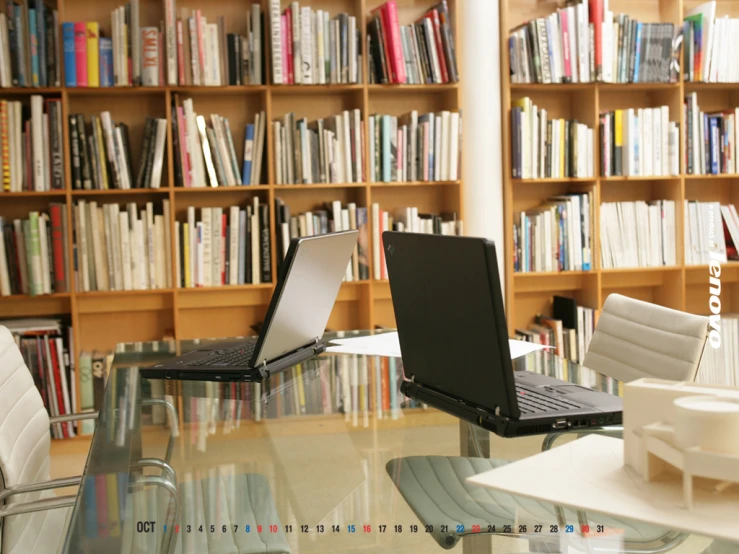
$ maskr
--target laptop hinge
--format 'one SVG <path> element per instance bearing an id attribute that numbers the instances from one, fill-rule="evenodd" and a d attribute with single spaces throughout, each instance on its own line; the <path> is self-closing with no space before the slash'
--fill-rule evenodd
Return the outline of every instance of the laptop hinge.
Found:
<path id="1" fill-rule="evenodd" d="M 269 376 L 269 372 L 267 369 L 267 361 L 265 358 L 262 363 L 259 367 L 255 368 L 259 371 L 262 381 L 267 380 Z"/>

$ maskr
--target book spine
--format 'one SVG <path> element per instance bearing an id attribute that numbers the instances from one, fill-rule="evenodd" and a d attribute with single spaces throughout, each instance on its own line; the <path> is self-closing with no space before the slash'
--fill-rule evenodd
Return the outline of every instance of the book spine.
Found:
<path id="1" fill-rule="evenodd" d="M 165 28 L 166 64 L 167 84 L 173 86 L 177 84 L 176 44 L 175 17 L 174 13 L 175 9 L 175 0 L 164 0 L 165 18 Z"/>
<path id="2" fill-rule="evenodd" d="M 386 16 L 385 23 L 387 24 L 388 40 L 389 46 L 391 51 L 393 68 L 396 79 L 396 83 L 406 83 L 406 74 L 402 55 L 397 7 L 395 0 L 389 0 L 383 9 Z"/>
<path id="3" fill-rule="evenodd" d="M 100 37 L 99 41 L 100 61 L 100 87 L 110 87 L 114 86 L 113 61 L 113 50 L 112 39 L 105 37 Z"/>
<path id="4" fill-rule="evenodd" d="M 66 87 L 77 87 L 75 36 L 75 24 L 66 22 L 62 24 L 62 30 L 64 54 L 64 61 L 65 83 Z"/>
<path id="5" fill-rule="evenodd" d="M 282 48 L 281 25 L 280 0 L 269 0 L 269 7 L 270 27 L 272 63 L 273 84 L 284 84 L 283 67 L 283 55 Z"/>
<path id="6" fill-rule="evenodd" d="M 142 86 L 159 86 L 159 81 L 160 64 L 159 55 L 160 50 L 159 43 L 159 33 L 157 27 L 144 27 L 141 29 L 142 55 Z"/>
<path id="7" fill-rule="evenodd" d="M 99 26 L 97 22 L 86 22 L 87 73 L 87 87 L 100 87 L 100 82 L 99 46 Z"/>
<path id="8" fill-rule="evenodd" d="M 76 78 L 77 86 L 82 87 L 88 87 L 88 70 L 87 65 L 88 61 L 87 50 L 87 36 L 86 38 L 87 29 L 86 25 L 83 21 L 82 23 L 74 23 L 75 41 L 76 65 Z"/>

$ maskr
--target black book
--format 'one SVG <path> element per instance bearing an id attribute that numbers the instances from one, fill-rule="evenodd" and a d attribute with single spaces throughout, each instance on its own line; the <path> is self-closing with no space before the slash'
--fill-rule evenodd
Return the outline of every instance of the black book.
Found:
<path id="1" fill-rule="evenodd" d="M 47 50 L 45 36 L 46 38 L 46 23 L 45 12 L 48 11 L 42 0 L 34 0 L 35 9 L 37 36 L 38 71 L 39 83 L 40 88 L 48 86 L 47 76 L 46 51 Z"/>
<path id="2" fill-rule="evenodd" d="M 80 160 L 80 150 L 79 135 L 77 129 L 76 116 L 73 114 L 68 116 L 69 136 L 70 136 L 71 164 L 72 166 L 71 170 L 74 190 L 78 190 L 82 188 L 82 172 Z"/>
<path id="3" fill-rule="evenodd" d="M 417 23 L 413 25 L 413 29 L 416 35 L 423 73 L 423 78 L 426 84 L 433 83 L 432 74 L 428 50 L 428 46 L 425 33 L 425 27 L 421 24 Z"/>
<path id="4" fill-rule="evenodd" d="M 17 46 L 17 39 L 20 29 L 16 29 L 15 24 L 15 3 L 9 1 L 8 6 L 7 23 L 9 48 L 11 67 L 11 74 L 12 86 L 17 87 L 19 84 L 19 68 L 20 70 L 19 50 Z"/>
<path id="5" fill-rule="evenodd" d="M 245 269 L 245 283 L 251 284 L 253 280 L 252 271 L 252 247 L 251 218 L 253 214 L 251 205 L 246 206 L 246 246 Z"/>
<path id="6" fill-rule="evenodd" d="M 237 57 L 235 36 L 232 32 L 227 35 L 227 48 L 228 70 L 228 85 L 237 85 L 236 67 L 237 63 Z"/>
<path id="7" fill-rule="evenodd" d="M 93 190 L 100 190 L 102 187 L 99 181 L 100 169 L 98 156 L 95 154 L 96 150 L 96 144 L 95 137 L 91 134 L 87 137 L 88 141 L 88 157 L 90 164 L 90 169 L 93 176 L 91 182 Z"/>
<path id="8" fill-rule="evenodd" d="M 63 131 L 59 126 L 59 121 L 61 121 L 61 102 L 58 100 L 49 100 L 47 103 L 49 126 L 49 148 L 51 160 L 51 188 L 57 190 L 64 188 L 63 146 Z"/>
<path id="9" fill-rule="evenodd" d="M 17 238 L 15 234 L 13 223 L 6 223 L 3 228 L 4 244 L 6 254 L 10 284 L 11 294 L 15 295 L 21 293 L 19 268 L 18 263 Z"/>
<path id="10" fill-rule="evenodd" d="M 184 187 L 182 171 L 182 162 L 180 152 L 180 142 L 177 117 L 172 117 L 172 131 L 174 162 L 174 178 L 175 186 Z M 175 107 L 173 103 L 173 113 L 176 113 Z M 140 163 L 144 163 L 143 158 Z"/>
<path id="11" fill-rule="evenodd" d="M 77 114 L 69 117 L 75 117 L 79 144 L 79 150 L 82 185 L 85 190 L 92 190 L 93 177 L 90 158 L 89 160 L 88 142 L 83 115 L 81 114 Z"/>
<path id="12" fill-rule="evenodd" d="M 384 84 L 388 84 L 388 69 L 386 66 L 381 22 L 379 17 L 375 16 L 369 24 L 369 33 L 372 47 L 371 54 L 373 60 L 375 71 L 375 82 Z"/>
<path id="13" fill-rule="evenodd" d="M 147 150 L 146 155 L 140 162 L 145 165 L 143 181 L 145 188 L 150 186 L 153 170 L 155 151 L 155 139 L 157 132 L 158 123 L 156 119 L 154 119 L 152 126 L 150 137 L 150 148 Z"/>
<path id="14" fill-rule="evenodd" d="M 128 126 L 124 123 L 119 123 L 118 126 L 121 131 L 123 145 L 124 149 L 123 156 L 125 158 L 124 162 L 128 169 L 128 175 L 132 178 L 134 174 L 133 170 L 132 157 L 130 143 L 130 139 L 129 135 Z"/>
<path id="15" fill-rule="evenodd" d="M 264 84 L 265 77 L 266 73 L 266 65 L 265 58 L 267 49 L 263 46 L 261 49 L 261 77 L 260 82 L 254 83 L 252 84 Z M 260 11 L 260 23 L 259 21 L 260 29 L 260 36 L 264 38 L 265 37 L 264 33 L 265 29 L 264 20 L 264 13 Z"/>
<path id="16" fill-rule="evenodd" d="M 577 323 L 578 319 L 577 310 L 577 301 L 568 297 L 554 295 L 553 300 L 553 306 L 552 317 L 557 320 L 561 320 L 564 328 L 573 329 L 578 329 Z"/>
<path id="17" fill-rule="evenodd" d="M 266 204 L 259 204 L 259 224 L 260 238 L 259 243 L 261 251 L 260 255 L 261 263 L 261 283 L 268 283 L 272 281 L 271 274 L 270 239 L 269 206 Z"/>
<path id="18" fill-rule="evenodd" d="M 47 86 L 55 86 L 55 69 L 56 46 L 54 43 L 54 39 L 55 35 L 54 30 L 53 13 L 49 8 L 45 7 L 44 11 L 45 33 L 43 37 L 39 37 L 39 41 L 43 39 L 45 42 L 45 59 L 40 61 L 40 63 L 45 63 L 47 69 L 46 74 L 46 80 Z"/>
<path id="19" fill-rule="evenodd" d="M 146 165 L 149 149 L 153 147 L 152 134 L 152 125 L 156 120 L 150 117 L 146 117 L 142 140 L 142 144 L 139 167 L 136 176 L 135 183 L 132 187 L 139 188 L 148 187 L 149 183 L 144 180 Z M 173 121 L 177 119 L 174 117 Z"/>

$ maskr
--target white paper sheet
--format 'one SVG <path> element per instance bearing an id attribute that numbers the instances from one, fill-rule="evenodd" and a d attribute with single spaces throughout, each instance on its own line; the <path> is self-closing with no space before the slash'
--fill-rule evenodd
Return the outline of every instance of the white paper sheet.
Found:
<path id="1" fill-rule="evenodd" d="M 331 339 L 332 346 L 327 347 L 327 352 L 395 357 L 401 357 L 401 354 L 397 332 L 388 332 L 375 335 L 349 338 Z M 512 359 L 549 347 L 524 341 L 509 340 L 509 346 Z"/>

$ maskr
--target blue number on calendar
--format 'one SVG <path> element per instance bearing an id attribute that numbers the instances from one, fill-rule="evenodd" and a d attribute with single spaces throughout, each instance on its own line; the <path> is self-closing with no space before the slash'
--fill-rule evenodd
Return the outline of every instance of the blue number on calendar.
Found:
<path id="1" fill-rule="evenodd" d="M 573 533 L 574 531 L 574 526 L 572 525 L 566 525 L 566 533 Z"/>
<path id="2" fill-rule="evenodd" d="M 464 525 L 462 524 L 457 524 L 456 527 L 456 532 L 460 533 L 463 532 L 464 532 Z"/>
<path id="3" fill-rule="evenodd" d="M 249 533 L 250 531 L 250 525 L 245 525 L 245 532 Z"/>

